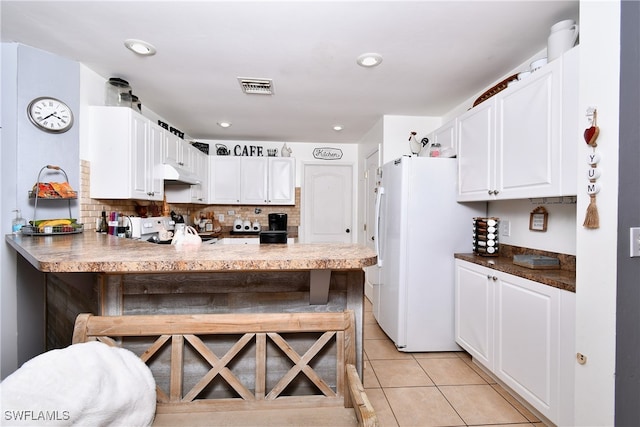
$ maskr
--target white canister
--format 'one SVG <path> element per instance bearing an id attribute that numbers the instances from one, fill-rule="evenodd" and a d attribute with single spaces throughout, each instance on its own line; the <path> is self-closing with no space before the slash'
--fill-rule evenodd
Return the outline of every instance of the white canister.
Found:
<path id="1" fill-rule="evenodd" d="M 565 52 L 573 47 L 577 40 L 579 32 L 579 26 L 572 20 L 564 20 L 554 24 L 551 28 L 551 32 L 548 38 L 547 49 L 547 53 L 548 61 L 551 61 L 561 56 Z"/>

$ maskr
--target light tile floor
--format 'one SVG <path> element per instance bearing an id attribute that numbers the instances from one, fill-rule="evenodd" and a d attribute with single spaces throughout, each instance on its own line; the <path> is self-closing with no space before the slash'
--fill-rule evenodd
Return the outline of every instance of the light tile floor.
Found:
<path id="1" fill-rule="evenodd" d="M 366 392 L 377 414 L 381 427 L 418 427 L 471 426 L 479 425 L 508 427 L 527 426 L 545 427 L 541 421 L 506 392 L 472 362 L 470 356 L 464 352 L 406 353 L 397 351 L 394 345 L 378 325 L 373 315 L 371 303 L 365 298 L 364 329 L 364 368 L 363 381 Z"/>

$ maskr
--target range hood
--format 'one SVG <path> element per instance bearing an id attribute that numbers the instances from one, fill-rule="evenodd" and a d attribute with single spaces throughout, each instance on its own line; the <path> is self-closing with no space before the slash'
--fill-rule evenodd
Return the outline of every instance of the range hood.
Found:
<path id="1" fill-rule="evenodd" d="M 201 181 L 193 172 L 186 170 L 182 167 L 178 165 L 172 164 L 163 164 L 163 178 L 166 184 L 187 184 L 192 185 L 201 183 Z"/>

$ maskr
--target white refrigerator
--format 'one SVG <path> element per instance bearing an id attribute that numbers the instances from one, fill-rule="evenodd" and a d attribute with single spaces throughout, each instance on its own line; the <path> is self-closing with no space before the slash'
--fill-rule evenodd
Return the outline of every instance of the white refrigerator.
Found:
<path id="1" fill-rule="evenodd" d="M 402 157 L 383 165 L 381 183 L 377 189 L 375 235 L 380 281 L 374 285 L 373 302 L 373 314 L 379 325 L 392 340 L 400 351 L 411 352 L 442 351 L 457 351 L 462 349 L 455 343 L 454 326 L 454 252 L 472 252 L 472 218 L 486 215 L 486 203 L 456 203 L 457 189 L 457 158 Z"/>

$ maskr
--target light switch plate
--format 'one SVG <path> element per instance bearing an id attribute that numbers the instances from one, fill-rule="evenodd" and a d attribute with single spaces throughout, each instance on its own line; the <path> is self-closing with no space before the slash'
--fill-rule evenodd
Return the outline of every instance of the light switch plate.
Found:
<path id="1" fill-rule="evenodd" d="M 640 257 L 640 227 L 630 227 L 630 257 Z"/>
<path id="2" fill-rule="evenodd" d="M 510 221 L 508 220 L 501 220 L 500 222 L 501 234 L 503 237 L 507 237 L 510 236 Z"/>

